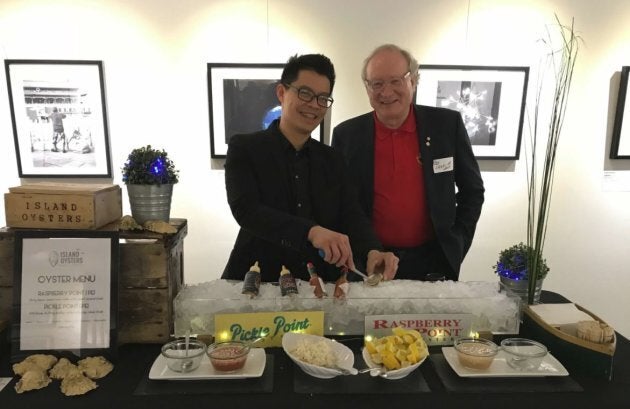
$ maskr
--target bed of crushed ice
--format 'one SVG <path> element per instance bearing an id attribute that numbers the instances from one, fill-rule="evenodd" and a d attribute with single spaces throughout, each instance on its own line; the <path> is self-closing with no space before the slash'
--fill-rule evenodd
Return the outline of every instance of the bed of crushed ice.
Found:
<path id="1" fill-rule="evenodd" d="M 499 289 L 499 282 L 455 282 L 451 281 L 427 282 L 408 280 L 398 280 L 383 282 L 373 288 L 358 282 L 352 282 L 346 300 L 340 300 L 333 297 L 334 283 L 325 283 L 328 296 L 321 299 L 315 298 L 312 288 L 307 281 L 297 280 L 299 294 L 283 297 L 278 283 L 261 283 L 259 296 L 250 299 L 249 295 L 242 294 L 243 282 L 219 279 L 199 284 L 186 286 L 179 292 L 174 301 L 175 335 L 182 336 L 188 331 L 194 334 L 214 334 L 214 315 L 220 313 L 238 313 L 305 310 L 310 311 L 324 311 L 326 335 L 360 335 L 364 333 L 364 317 L 368 315 L 450 313 L 472 313 L 472 329 L 476 331 L 489 331 L 497 334 L 518 332 L 520 316 L 519 299 Z"/>

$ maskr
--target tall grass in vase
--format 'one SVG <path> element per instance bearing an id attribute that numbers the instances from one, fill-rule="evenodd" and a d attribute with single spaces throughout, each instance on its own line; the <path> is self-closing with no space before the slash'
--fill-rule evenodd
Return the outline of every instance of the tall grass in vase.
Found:
<path id="1" fill-rule="evenodd" d="M 533 304 L 537 281 L 543 272 L 539 270 L 544 267 L 538 260 L 542 259 L 553 187 L 557 150 L 565 116 L 573 74 L 581 38 L 575 34 L 573 18 L 570 26 L 563 25 L 555 15 L 559 37 L 556 41 L 548 29 L 547 36 L 542 40 L 549 51 L 541 65 L 538 77 L 533 116 L 533 123 L 529 117 L 529 145 L 525 144 L 526 154 L 528 193 L 527 242 L 529 249 L 527 259 L 528 289 L 528 304 Z M 539 113 L 543 91 L 553 89 L 549 118 L 546 126 L 547 134 L 547 143 L 544 157 L 540 165 L 538 155 L 538 138 L 545 126 L 542 122 Z M 548 86 L 543 74 L 553 72 L 553 87 Z"/>

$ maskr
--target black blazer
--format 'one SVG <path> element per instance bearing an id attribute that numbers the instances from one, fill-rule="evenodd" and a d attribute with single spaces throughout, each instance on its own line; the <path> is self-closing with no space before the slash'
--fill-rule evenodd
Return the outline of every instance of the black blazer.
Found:
<path id="1" fill-rule="evenodd" d="M 305 266 L 308 261 L 313 262 L 322 278 L 327 281 L 335 281 L 339 275 L 338 269 L 324 262 L 307 239 L 308 232 L 312 226 L 317 225 L 349 235 L 355 259 L 365 260 L 368 250 L 382 248 L 372 229 L 371 223 L 362 210 L 350 182 L 344 160 L 339 152 L 313 139 L 308 141 L 310 172 L 310 188 L 313 220 L 296 216 L 294 209 L 295 203 L 291 196 L 289 169 L 285 161 L 287 145 L 275 121 L 267 130 L 251 134 L 237 135 L 230 138 L 225 165 L 225 177 L 228 203 L 236 220 L 241 227 L 222 277 L 228 279 L 242 279 L 253 263 L 259 261 L 263 281 L 277 281 L 283 264 L 296 276 L 306 280 L 310 277 Z"/>
<path id="2" fill-rule="evenodd" d="M 484 199 L 484 188 L 478 164 L 474 156 L 468 135 L 459 112 L 447 109 L 416 105 L 414 108 L 428 204 L 431 218 L 437 239 L 453 271 L 458 275 L 461 264 L 471 244 Z M 342 152 L 348 164 L 352 177 L 359 189 L 359 202 L 368 216 L 372 216 L 374 189 L 374 148 L 375 126 L 373 112 L 347 120 L 333 129 L 332 146 Z M 444 158 L 453 158 L 452 170 L 434 173 L 434 161 Z"/>

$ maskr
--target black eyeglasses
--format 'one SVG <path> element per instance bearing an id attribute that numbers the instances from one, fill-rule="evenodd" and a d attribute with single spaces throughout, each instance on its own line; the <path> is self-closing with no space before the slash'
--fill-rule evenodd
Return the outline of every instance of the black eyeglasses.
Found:
<path id="1" fill-rule="evenodd" d="M 322 94 L 317 95 L 308 88 L 304 87 L 299 88 L 289 84 L 284 83 L 283 85 L 288 88 L 291 88 L 295 90 L 299 99 L 305 102 L 310 102 L 316 98 L 318 105 L 325 108 L 328 108 L 333 105 L 334 99 L 328 95 Z"/>

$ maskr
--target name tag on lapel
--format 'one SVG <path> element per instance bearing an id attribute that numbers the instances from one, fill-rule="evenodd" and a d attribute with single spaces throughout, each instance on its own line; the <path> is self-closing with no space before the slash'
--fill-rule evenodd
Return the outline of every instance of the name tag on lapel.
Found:
<path id="1" fill-rule="evenodd" d="M 453 157 L 449 157 L 445 158 L 435 159 L 433 162 L 433 170 L 435 174 L 454 170 L 453 169 Z"/>

